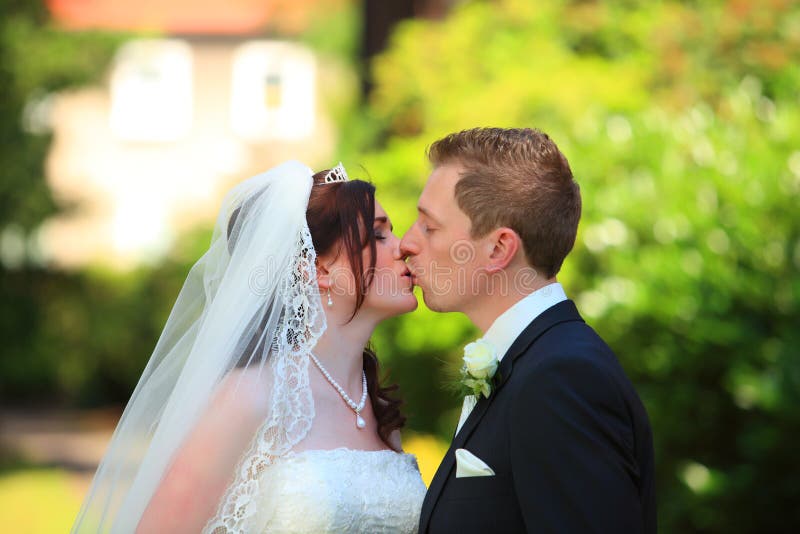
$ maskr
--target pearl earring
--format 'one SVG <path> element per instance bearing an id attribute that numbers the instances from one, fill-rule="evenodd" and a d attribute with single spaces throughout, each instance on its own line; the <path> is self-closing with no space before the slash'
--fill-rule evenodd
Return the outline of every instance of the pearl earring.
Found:
<path id="1" fill-rule="evenodd" d="M 328 307 L 332 307 L 333 305 L 333 303 L 330 292 L 330 289 L 328 289 L 327 296 L 327 305 Z"/>

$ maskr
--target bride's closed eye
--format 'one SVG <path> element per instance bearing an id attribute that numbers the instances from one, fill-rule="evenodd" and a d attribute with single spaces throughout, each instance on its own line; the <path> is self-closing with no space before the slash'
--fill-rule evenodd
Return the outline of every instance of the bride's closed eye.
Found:
<path id="1" fill-rule="evenodd" d="M 385 232 L 384 226 L 388 226 L 388 233 L 393 233 L 393 225 L 389 224 L 387 217 L 376 218 L 376 220 L 379 224 L 373 228 L 374 236 L 375 234 L 376 239 L 382 241 L 387 239 L 387 236 Z"/>
<path id="2" fill-rule="evenodd" d="M 387 236 L 386 235 L 384 230 L 381 225 L 373 228 L 373 233 L 376 239 L 379 240 L 385 240 Z"/>

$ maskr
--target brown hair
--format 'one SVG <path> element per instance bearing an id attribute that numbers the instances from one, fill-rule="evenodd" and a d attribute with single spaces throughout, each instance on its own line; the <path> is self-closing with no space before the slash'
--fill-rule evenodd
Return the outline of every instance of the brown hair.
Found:
<path id="1" fill-rule="evenodd" d="M 314 247 L 318 256 L 333 252 L 341 243 L 342 251 L 346 255 L 358 285 L 356 305 L 350 318 L 354 317 L 362 305 L 373 278 L 376 260 L 376 238 L 372 230 L 375 213 L 375 187 L 370 183 L 360 180 L 324 184 L 324 177 L 330 170 L 323 170 L 313 175 L 314 185 L 311 191 L 306 216 Z M 366 346 L 363 353 L 363 366 L 367 381 L 369 397 L 378 425 L 379 436 L 390 446 L 389 437 L 394 430 L 402 428 L 406 419 L 400 412 L 402 401 L 393 397 L 392 393 L 398 389 L 397 385 L 381 386 L 378 360 L 373 350 Z M 369 248 L 369 265 L 364 265 L 363 250 Z"/>
<path id="2" fill-rule="evenodd" d="M 470 218 L 472 238 L 481 237 L 500 226 L 508 227 L 518 233 L 522 241 L 528 263 L 535 268 L 541 269 L 549 279 L 558 273 L 564 260 L 574 245 L 581 212 L 581 199 L 579 187 L 573 176 L 567 160 L 552 140 L 540 130 L 525 128 L 475 128 L 451 134 L 433 143 L 428 150 L 428 158 L 435 167 L 450 163 L 460 164 L 464 170 L 455 187 L 455 198 L 461 210 Z"/>

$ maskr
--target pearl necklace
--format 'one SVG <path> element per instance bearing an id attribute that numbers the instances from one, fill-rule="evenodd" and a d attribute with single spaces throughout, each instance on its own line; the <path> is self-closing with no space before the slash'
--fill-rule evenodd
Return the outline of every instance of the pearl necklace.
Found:
<path id="1" fill-rule="evenodd" d="M 366 424 L 365 420 L 361 417 L 360 412 L 364 409 L 368 392 L 366 376 L 362 369 L 362 395 L 358 405 L 351 399 L 344 390 L 331 376 L 314 354 L 309 352 L 309 356 L 329 383 L 335 388 L 346 403 L 356 414 L 356 424 L 357 428 L 361 429 L 365 428 Z"/>

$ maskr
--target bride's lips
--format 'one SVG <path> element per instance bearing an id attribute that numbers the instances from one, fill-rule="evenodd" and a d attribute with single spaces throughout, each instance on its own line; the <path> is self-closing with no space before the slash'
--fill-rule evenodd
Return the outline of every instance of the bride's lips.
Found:
<path id="1" fill-rule="evenodd" d="M 407 277 L 413 286 L 415 283 L 415 278 L 413 274 L 410 270 L 410 269 L 406 268 L 404 272 L 399 276 L 403 277 Z"/>

